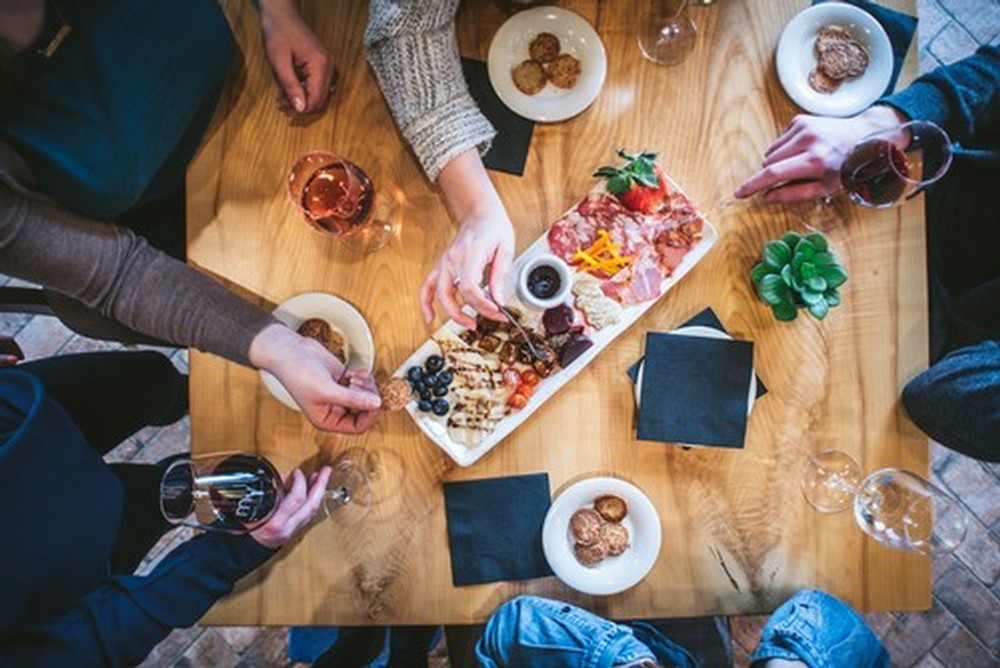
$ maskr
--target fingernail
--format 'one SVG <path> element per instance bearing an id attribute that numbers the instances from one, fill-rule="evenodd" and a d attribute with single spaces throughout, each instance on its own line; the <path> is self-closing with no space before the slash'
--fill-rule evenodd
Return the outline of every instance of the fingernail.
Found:
<path id="1" fill-rule="evenodd" d="M 305 107 L 305 104 L 303 99 L 299 97 L 295 97 L 292 99 L 292 103 L 295 110 L 300 113 L 304 111 Z"/>

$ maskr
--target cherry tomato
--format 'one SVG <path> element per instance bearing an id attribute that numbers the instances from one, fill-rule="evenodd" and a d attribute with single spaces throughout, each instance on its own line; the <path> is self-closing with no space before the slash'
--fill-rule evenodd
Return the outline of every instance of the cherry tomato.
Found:
<path id="1" fill-rule="evenodd" d="M 523 395 L 526 398 L 530 398 L 534 391 L 534 387 L 525 383 L 523 383 L 516 387 L 515 393 Z"/>
<path id="2" fill-rule="evenodd" d="M 540 381 L 540 376 L 536 371 L 528 369 L 521 373 L 521 381 L 526 385 L 533 387 L 537 385 Z"/>
<path id="3" fill-rule="evenodd" d="M 522 409 L 527 405 L 528 401 L 527 397 L 519 393 L 515 393 L 510 397 L 508 401 L 508 405 L 515 409 Z"/>
<path id="4" fill-rule="evenodd" d="M 502 372 L 502 374 L 504 385 L 509 388 L 515 388 L 521 383 L 522 379 L 521 375 L 516 369 L 509 367 Z"/>

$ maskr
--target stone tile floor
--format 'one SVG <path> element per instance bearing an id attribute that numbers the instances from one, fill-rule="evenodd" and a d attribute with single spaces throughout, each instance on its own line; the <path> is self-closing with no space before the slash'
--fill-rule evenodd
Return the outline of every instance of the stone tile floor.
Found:
<path id="1" fill-rule="evenodd" d="M 967 539 L 955 553 L 936 559 L 933 565 L 933 607 L 928 612 L 866 614 L 866 618 L 891 652 L 893 665 L 902 668 L 983 668 L 1000 666 L 1000 465 L 982 464 L 932 444 L 932 478 L 961 499 L 973 519 Z M 278 627 L 196 627 L 174 631 L 150 654 L 143 667 L 265 667 L 293 665 L 287 659 L 287 629 Z M 957 60 L 974 51 L 979 44 L 1000 44 L 1000 0 L 918 0 L 921 72 Z M 119 344 L 90 340 L 73 333 L 52 317 L 0 313 L 0 335 L 14 335 L 29 359 L 80 352 L 122 349 Z M 155 462 L 168 455 L 189 450 L 189 425 L 186 419 L 168 427 L 144 429 L 108 455 L 114 461 Z M 745 666 L 767 617 L 760 616 L 731 617 L 737 666 Z M 140 568 L 146 571 L 174 546 L 188 537 L 183 529 L 166 535 Z M 181 371 L 187 371 L 187 351 L 161 348 Z M 432 668 L 447 667 L 447 652 L 442 643 L 432 654 Z"/>

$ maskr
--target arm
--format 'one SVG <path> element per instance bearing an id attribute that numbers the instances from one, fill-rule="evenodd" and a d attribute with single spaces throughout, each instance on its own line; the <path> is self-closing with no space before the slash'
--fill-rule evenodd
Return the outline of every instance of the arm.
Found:
<path id="1" fill-rule="evenodd" d="M 415 0 L 372 0 L 365 40 L 368 58 L 394 118 L 405 140 L 411 145 L 429 179 L 438 182 L 453 217 L 460 225 L 459 232 L 436 264 L 421 289 L 423 314 L 429 323 L 433 318 L 435 297 L 440 301 L 449 316 L 469 327 L 475 322 L 461 311 L 460 299 L 485 315 L 502 321 L 503 317 L 481 288 L 484 271 L 490 266 L 490 291 L 501 302 L 506 290 L 505 280 L 513 257 L 514 233 L 506 212 L 480 160 L 496 133 L 471 98 L 461 68 L 453 19 L 459 0 L 428 3 Z"/>
<path id="2" fill-rule="evenodd" d="M 231 592 L 236 582 L 271 558 L 277 549 L 310 523 L 321 504 L 330 476 L 330 469 L 325 467 L 312 475 L 309 489 L 301 470 L 293 472 L 293 482 L 271 520 L 251 535 L 236 537 L 219 533 L 207 533 L 190 540 L 174 550 L 146 576 L 121 576 L 110 579 L 90 592 L 73 608 L 58 618 L 42 625 L 17 631 L 0 639 L 0 665 L 121 666 L 138 664 L 172 629 L 191 626 L 220 598 Z"/>
<path id="3" fill-rule="evenodd" d="M 258 0 L 256 4 L 259 11 L 266 55 L 279 88 L 279 106 L 287 113 L 303 114 L 320 110 L 326 102 L 336 75 L 336 70 L 329 52 L 303 20 L 295 0 Z"/>
<path id="4" fill-rule="evenodd" d="M 1000 46 L 983 46 L 974 55 L 950 65 L 938 68 L 920 77 L 907 88 L 899 93 L 882 99 L 879 103 L 891 106 L 911 118 L 930 121 L 944 128 L 953 140 L 963 142 L 974 136 L 982 123 L 986 122 L 990 113 L 996 114 L 996 105 L 1000 100 Z M 1000 119 L 993 118 L 993 123 L 1000 123 Z"/>
<path id="5" fill-rule="evenodd" d="M 113 224 L 93 222 L 0 186 L 0 272 L 35 282 L 71 297 L 132 329 L 183 346 L 194 346 L 245 365 L 249 364 L 273 372 L 305 411 L 308 418 L 320 429 L 355 432 L 365 430 L 373 421 L 380 401 L 367 387 L 340 385 L 345 376 L 343 366 L 320 345 L 289 330 L 268 314 L 197 271 L 150 247 L 140 236 Z"/>

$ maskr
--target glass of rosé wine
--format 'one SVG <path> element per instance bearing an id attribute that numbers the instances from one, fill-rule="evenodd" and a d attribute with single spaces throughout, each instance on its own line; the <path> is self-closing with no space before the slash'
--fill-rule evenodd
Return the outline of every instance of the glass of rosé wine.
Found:
<path id="1" fill-rule="evenodd" d="M 371 253 L 384 247 L 395 233 L 394 208 L 385 206 L 392 202 L 377 198 L 375 186 L 369 176 L 356 164 L 332 153 L 315 150 L 304 155 L 293 165 L 288 178 L 288 193 L 292 202 L 311 226 L 319 231 L 336 236 L 354 252 Z"/>

